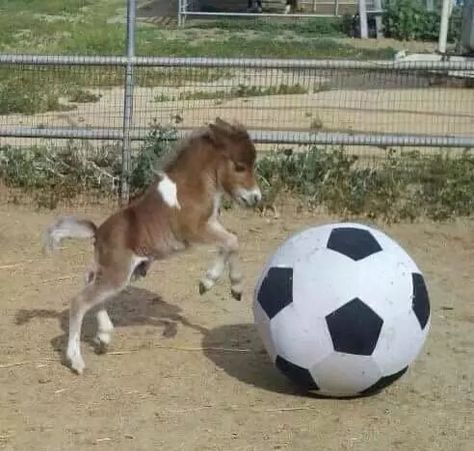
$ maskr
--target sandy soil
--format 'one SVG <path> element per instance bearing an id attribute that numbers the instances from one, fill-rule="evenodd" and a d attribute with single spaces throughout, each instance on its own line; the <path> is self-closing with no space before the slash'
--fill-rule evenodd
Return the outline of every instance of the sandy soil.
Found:
<path id="1" fill-rule="evenodd" d="M 296 77 L 292 83 L 288 83 L 290 77 L 282 75 L 276 80 L 270 76 L 259 83 L 251 80 L 259 80 L 250 74 L 231 80 L 209 84 L 199 83 L 179 88 L 166 87 L 158 88 L 135 87 L 133 127 L 146 129 L 155 118 L 162 124 L 172 123 L 178 116 L 180 128 L 198 127 L 218 116 L 241 121 L 250 129 L 269 130 L 300 130 L 323 129 L 327 131 L 348 131 L 374 133 L 390 133 L 471 136 L 474 125 L 474 89 L 432 87 L 416 89 L 338 89 L 314 93 L 290 95 L 273 95 L 233 99 L 179 100 L 155 101 L 162 96 L 175 99 L 181 93 L 221 92 L 242 82 L 254 86 L 264 86 L 269 82 L 274 85 L 299 83 L 310 88 L 322 79 Z M 103 95 L 98 103 L 78 104 L 74 111 L 54 112 L 30 116 L 16 115 L 0 116 L 0 125 L 8 127 L 23 126 L 46 127 L 122 128 L 123 92 L 121 88 L 92 90 Z"/>
<path id="2" fill-rule="evenodd" d="M 264 260 L 289 234 L 305 226 L 330 221 L 329 217 L 297 215 L 285 209 L 280 220 L 267 219 L 239 210 L 224 214 L 224 222 L 241 236 L 246 281 L 244 302 L 233 302 L 224 281 L 205 297 L 197 295 L 197 280 L 213 255 L 206 247 L 156 265 L 147 278 L 129 289 L 109 307 L 112 318 L 117 327 L 109 355 L 95 355 L 90 340 L 96 329 L 92 316 L 86 322 L 83 351 L 88 367 L 83 377 L 76 376 L 60 363 L 67 327 L 68 298 L 81 287 L 83 270 L 91 255 L 89 243 L 67 243 L 61 252 L 47 259 L 40 254 L 39 241 L 42 230 L 56 214 L 35 212 L 22 207 L 0 206 L 0 443 L 0 448 L 7 450 L 236 450 L 354 450 L 467 451 L 474 440 L 472 417 L 473 406 L 474 343 L 472 299 L 474 295 L 474 223 L 397 225 L 383 228 L 406 248 L 425 273 L 432 300 L 432 329 L 422 354 L 405 377 L 378 396 L 350 401 L 315 399 L 298 395 L 294 388 L 272 367 L 253 326 L 250 305 L 253 287 Z M 89 216 L 99 220 L 106 212 L 88 211 Z"/>

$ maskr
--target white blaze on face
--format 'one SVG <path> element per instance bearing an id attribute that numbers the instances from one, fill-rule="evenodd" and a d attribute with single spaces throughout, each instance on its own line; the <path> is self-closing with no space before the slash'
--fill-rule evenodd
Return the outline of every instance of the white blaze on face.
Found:
<path id="1" fill-rule="evenodd" d="M 160 195 L 165 203 L 170 207 L 179 209 L 181 208 L 178 200 L 177 193 L 177 187 L 175 183 L 164 173 L 160 173 L 161 179 L 157 186 L 157 190 Z"/>

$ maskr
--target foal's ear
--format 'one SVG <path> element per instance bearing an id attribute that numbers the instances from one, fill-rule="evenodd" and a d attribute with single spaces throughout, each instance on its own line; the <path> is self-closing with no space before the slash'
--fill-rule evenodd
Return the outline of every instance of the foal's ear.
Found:
<path id="1" fill-rule="evenodd" d="M 222 148 L 225 147 L 225 135 L 220 128 L 216 126 L 216 125 L 212 123 L 208 125 L 208 129 L 205 135 L 214 146 L 218 148 Z"/>
<path id="2" fill-rule="evenodd" d="M 216 126 L 231 133 L 235 131 L 234 128 L 234 126 L 220 118 L 221 117 L 217 117 L 215 123 Z"/>

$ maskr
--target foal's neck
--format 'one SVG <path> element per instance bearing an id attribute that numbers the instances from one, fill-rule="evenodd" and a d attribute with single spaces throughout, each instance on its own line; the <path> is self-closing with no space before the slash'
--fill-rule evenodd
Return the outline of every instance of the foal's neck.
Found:
<path id="1" fill-rule="evenodd" d="M 197 145 L 196 147 L 191 147 L 182 152 L 174 161 L 165 168 L 165 172 L 174 182 L 178 187 L 182 184 L 193 184 L 200 185 L 204 184 L 209 189 L 214 192 L 218 191 L 217 171 L 219 163 L 219 156 L 214 149 L 206 146 L 201 146 Z"/>

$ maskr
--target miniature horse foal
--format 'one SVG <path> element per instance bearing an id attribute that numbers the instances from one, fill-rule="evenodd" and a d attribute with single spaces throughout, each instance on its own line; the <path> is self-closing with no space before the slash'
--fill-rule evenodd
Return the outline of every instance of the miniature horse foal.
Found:
<path id="1" fill-rule="evenodd" d="M 87 311 L 121 292 L 129 283 L 132 277 L 144 276 L 152 262 L 187 248 L 194 243 L 215 244 L 218 248 L 218 256 L 199 283 L 199 290 L 201 294 L 209 290 L 220 277 L 228 264 L 232 296 L 240 301 L 242 293 L 242 277 L 238 252 L 238 238 L 221 225 L 218 218 L 221 196 L 226 194 L 243 206 L 254 207 L 261 199 L 261 193 L 255 179 L 254 168 L 256 153 L 254 145 L 245 129 L 217 119 L 215 123 L 193 134 L 178 147 L 174 155 L 157 174 L 158 178 L 140 198 L 111 216 L 99 227 L 90 221 L 71 218 L 60 219 L 46 231 L 46 248 L 53 250 L 63 238 L 94 238 L 95 255 L 93 267 L 87 275 L 85 288 L 72 299 L 69 321 L 69 335 L 66 356 L 72 369 L 80 375 L 85 367 L 80 348 L 80 336 L 83 318 Z M 113 325 L 104 307 L 97 312 L 98 331 L 96 338 L 98 344 L 105 347 L 110 343 Z"/>

